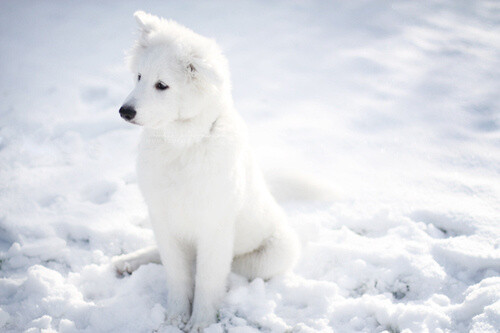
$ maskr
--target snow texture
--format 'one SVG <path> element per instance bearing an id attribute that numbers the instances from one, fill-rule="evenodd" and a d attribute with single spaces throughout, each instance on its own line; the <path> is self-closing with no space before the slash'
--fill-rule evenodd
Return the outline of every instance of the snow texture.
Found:
<path id="1" fill-rule="evenodd" d="M 303 253 L 294 273 L 265 282 L 259 279 L 250 282 L 232 273 L 228 293 L 219 314 L 220 322 L 209 327 L 206 332 L 497 332 L 500 327 L 500 8 L 498 1 L 393 1 L 174 2 L 8 1 L 0 1 L 0 332 L 180 332 L 177 328 L 163 325 L 167 297 L 163 266 L 150 264 L 125 277 L 118 277 L 110 267 L 110 257 L 154 244 L 145 206 L 137 187 L 134 166 L 140 129 L 119 119 L 118 109 L 134 83 L 122 59 L 134 40 L 135 25 L 132 14 L 137 8 L 173 19 L 203 35 L 216 38 L 230 61 L 235 103 L 249 126 L 253 147 L 275 193 L 302 239 Z"/>

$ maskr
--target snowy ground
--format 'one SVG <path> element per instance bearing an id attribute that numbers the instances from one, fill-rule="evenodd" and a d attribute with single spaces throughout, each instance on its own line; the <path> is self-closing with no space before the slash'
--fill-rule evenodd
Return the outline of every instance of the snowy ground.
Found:
<path id="1" fill-rule="evenodd" d="M 235 275 L 230 276 L 230 289 L 220 313 L 220 323 L 211 326 L 209 332 L 291 332 L 496 332 L 500 326 L 500 4 L 494 1 L 449 1 L 418 2 L 360 1 L 231 2 L 82 2 L 1 1 L 0 11 L 0 331 L 57 332 L 179 332 L 176 328 L 162 326 L 167 297 L 162 266 L 151 264 L 124 278 L 117 277 L 108 264 L 112 256 L 153 244 L 145 207 L 137 187 L 134 166 L 139 129 L 119 119 L 117 110 L 134 83 L 123 62 L 124 51 L 132 44 L 135 26 L 132 14 L 137 8 L 174 19 L 200 33 L 216 38 L 228 56 L 233 76 L 235 103 L 248 124 L 254 147 L 276 193 L 303 241 L 303 255 L 293 274 L 264 283 L 260 278 L 250 283 Z M 328 193 L 307 193 L 290 179 L 333 190 L 335 199 Z"/>

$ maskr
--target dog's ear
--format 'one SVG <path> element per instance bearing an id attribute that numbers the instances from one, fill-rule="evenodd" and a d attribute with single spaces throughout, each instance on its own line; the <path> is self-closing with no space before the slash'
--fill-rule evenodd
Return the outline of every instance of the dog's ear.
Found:
<path id="1" fill-rule="evenodd" d="M 140 37 L 138 41 L 142 46 L 147 46 L 147 39 L 148 35 L 158 27 L 161 23 L 161 19 L 158 17 L 151 14 L 146 13 L 143 11 L 136 11 L 134 14 L 134 18 L 135 18 L 140 30 Z"/>
<path id="2" fill-rule="evenodd" d="M 218 68 L 208 59 L 200 55 L 195 54 L 191 54 L 186 60 L 188 60 L 184 64 L 188 77 L 195 83 L 202 84 L 213 84 L 217 86 L 223 82 L 222 73 L 215 69 Z"/>

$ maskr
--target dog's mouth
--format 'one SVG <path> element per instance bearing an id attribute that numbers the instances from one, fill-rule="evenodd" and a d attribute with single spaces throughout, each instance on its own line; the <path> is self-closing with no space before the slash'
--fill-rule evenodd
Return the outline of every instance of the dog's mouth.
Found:
<path id="1" fill-rule="evenodd" d="M 137 123 L 135 119 L 127 119 L 123 117 L 121 118 L 123 119 L 128 123 L 129 123 L 140 126 L 140 124 L 138 122 Z"/>
<path id="2" fill-rule="evenodd" d="M 140 126 L 141 125 L 134 120 L 125 120 L 128 122 L 132 124 Z"/>

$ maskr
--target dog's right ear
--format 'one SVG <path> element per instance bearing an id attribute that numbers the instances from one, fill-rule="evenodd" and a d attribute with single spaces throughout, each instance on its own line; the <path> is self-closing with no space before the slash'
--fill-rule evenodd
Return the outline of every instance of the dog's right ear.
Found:
<path id="1" fill-rule="evenodd" d="M 148 39 L 148 35 L 158 27 L 161 23 L 161 19 L 158 17 L 151 14 L 146 13 L 143 11 L 136 11 L 134 14 L 134 18 L 135 18 L 140 30 L 140 37 L 138 41 L 141 46 L 146 47 Z"/>

